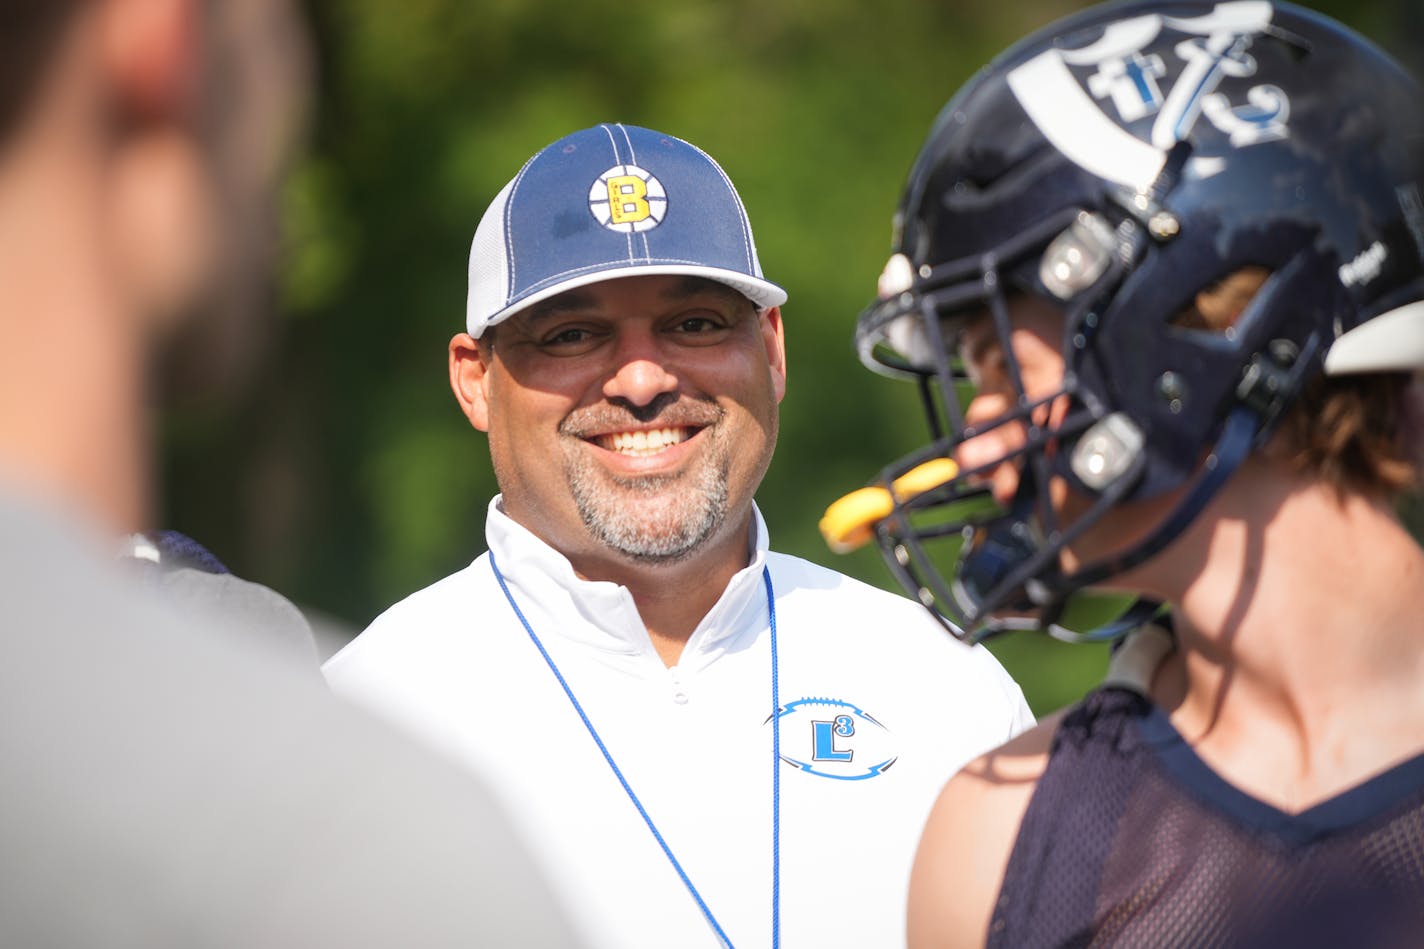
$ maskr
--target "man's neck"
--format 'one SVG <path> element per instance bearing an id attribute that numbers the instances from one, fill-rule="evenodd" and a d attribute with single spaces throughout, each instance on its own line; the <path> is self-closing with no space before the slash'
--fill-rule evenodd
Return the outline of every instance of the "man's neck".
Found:
<path id="1" fill-rule="evenodd" d="M 147 433 L 141 335 L 120 304 L 121 297 L 104 262 L 100 209 L 92 182 L 51 152 L 45 166 L 11 153 L 0 177 L 0 464 L 6 481 L 23 491 L 34 490 L 71 505 L 115 532 L 145 526 L 148 501 Z"/>
<path id="2" fill-rule="evenodd" d="M 666 666 L 676 665 L 691 635 L 724 593 L 733 576 L 749 564 L 751 556 L 751 516 L 742 520 L 742 526 L 706 543 L 691 555 L 679 561 L 656 563 L 630 561 L 625 558 L 607 559 L 571 558 L 576 573 L 584 579 L 615 582 L 630 590 L 649 637 Z"/>

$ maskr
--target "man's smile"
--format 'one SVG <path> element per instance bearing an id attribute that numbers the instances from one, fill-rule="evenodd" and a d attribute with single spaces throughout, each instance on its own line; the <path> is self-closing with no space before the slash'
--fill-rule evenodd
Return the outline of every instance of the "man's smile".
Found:
<path id="1" fill-rule="evenodd" d="M 648 430 L 630 431 L 609 433 L 595 436 L 590 440 L 600 447 L 620 454 L 638 456 L 654 454 L 684 441 L 698 430 L 682 426 L 677 426 Z"/>

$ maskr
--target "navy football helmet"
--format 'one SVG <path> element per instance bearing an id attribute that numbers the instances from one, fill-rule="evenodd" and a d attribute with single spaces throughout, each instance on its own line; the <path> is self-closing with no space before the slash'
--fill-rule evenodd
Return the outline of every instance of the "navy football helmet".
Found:
<path id="1" fill-rule="evenodd" d="M 1155 0 L 1093 8 L 1029 37 L 984 68 L 942 109 L 914 165 L 895 219 L 894 253 L 881 278 L 880 299 L 861 315 L 855 334 L 861 360 L 873 370 L 919 381 L 931 422 L 932 442 L 886 468 L 875 484 L 833 506 L 822 525 L 834 548 L 877 538 L 893 573 L 957 636 L 974 641 L 1006 629 L 1041 628 L 1064 639 L 1113 637 L 1145 619 L 1157 604 L 1082 603 L 1087 588 L 1148 559 L 1178 536 L 1308 383 L 1321 374 L 1413 370 L 1424 363 L 1424 91 L 1390 59 L 1362 38 L 1320 14 L 1266 0 Z M 1062 391 L 1027 397 L 1009 346 L 1009 299 L 1034 294 L 1065 314 Z M 991 318 L 1020 398 L 1008 415 L 965 427 L 966 381 L 954 335 L 969 313 Z M 1067 572 L 1058 555 L 1113 506 L 1171 492 L 1180 497 L 1167 515 L 1130 548 Z M 1008 423 L 1027 433 L 1008 457 L 1020 468 L 1019 492 L 1009 506 L 992 502 L 982 476 L 1006 459 L 960 471 L 955 449 L 967 439 Z M 1223 333 L 1175 320 L 1200 292 L 1245 268 L 1267 275 L 1239 318 Z M 1064 524 L 1049 503 L 1048 484 L 1057 477 L 1091 500 L 1088 513 Z M 1044 426 L 1038 407 L 1067 402 L 1062 422 Z"/>

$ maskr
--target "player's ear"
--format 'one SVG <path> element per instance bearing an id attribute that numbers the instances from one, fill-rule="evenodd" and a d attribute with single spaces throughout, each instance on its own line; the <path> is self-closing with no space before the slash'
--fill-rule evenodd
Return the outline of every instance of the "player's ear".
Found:
<path id="1" fill-rule="evenodd" d="M 759 312 L 759 317 L 762 336 L 767 353 L 775 395 L 778 403 L 784 398 L 786 387 L 786 354 L 784 340 L 784 330 L 779 307 L 773 306 Z"/>
<path id="2" fill-rule="evenodd" d="M 449 371 L 452 390 L 463 412 L 475 428 L 485 432 L 489 432 L 489 362 L 494 356 L 489 342 L 482 344 L 466 333 L 457 333 L 451 340 L 449 346 Z"/>

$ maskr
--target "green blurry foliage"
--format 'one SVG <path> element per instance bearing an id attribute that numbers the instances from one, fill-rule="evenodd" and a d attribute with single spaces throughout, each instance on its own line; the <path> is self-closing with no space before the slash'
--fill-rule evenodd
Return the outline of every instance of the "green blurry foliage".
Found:
<path id="1" fill-rule="evenodd" d="M 691 140 L 715 156 L 736 182 L 752 217 L 765 273 L 786 287 L 789 376 L 779 451 L 759 496 L 777 547 L 889 588 L 893 583 L 873 550 L 837 558 L 825 549 L 815 525 L 826 505 L 923 440 L 925 429 L 914 389 L 867 373 L 851 353 L 851 329 L 888 253 L 890 220 L 905 174 L 939 106 L 987 59 L 1020 36 L 1080 6 L 1067 0 L 880 0 L 624 0 L 616 4 L 523 0 L 309 0 L 319 71 L 314 128 L 284 193 L 285 261 L 278 290 L 279 344 L 240 403 L 173 410 L 165 428 L 165 524 L 200 538 L 238 570 L 357 630 L 388 604 L 468 562 L 483 550 L 483 511 L 496 490 L 482 435 L 470 428 L 447 389 L 446 341 L 462 328 L 469 239 L 487 203 L 534 151 L 573 130 L 608 120 L 649 126 Z M 1041 713 L 1076 698 L 1103 674 L 1105 651 L 1019 636 L 993 645 Z M 1330 11 L 1376 36 L 1390 37 L 1404 7 L 1359 0 L 1329 3 Z"/>

